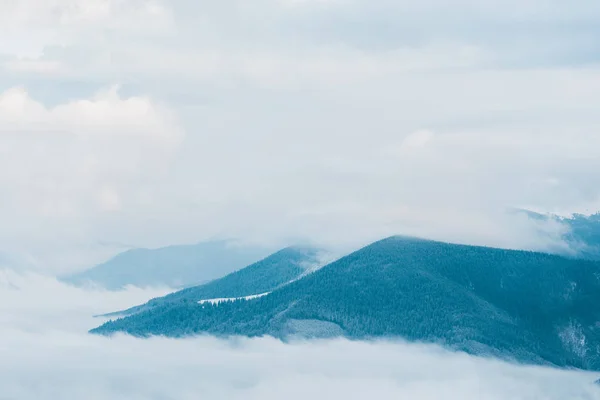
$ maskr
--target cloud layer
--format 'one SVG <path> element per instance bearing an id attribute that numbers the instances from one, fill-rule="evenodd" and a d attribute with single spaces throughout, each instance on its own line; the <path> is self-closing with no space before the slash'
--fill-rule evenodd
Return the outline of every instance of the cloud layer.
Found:
<path id="1" fill-rule="evenodd" d="M 64 286 L 52 279 L 35 276 L 25 277 L 4 272 L 1 276 L 0 304 L 2 308 L 0 324 L 0 382 L 3 399 L 40 399 L 196 399 L 200 397 L 215 399 L 322 399 L 331 398 L 360 399 L 371 397 L 379 399 L 406 398 L 431 399 L 578 399 L 585 400 L 600 399 L 600 390 L 592 384 L 597 374 L 519 366 L 448 352 L 437 347 L 399 342 L 353 342 L 342 340 L 292 343 L 287 345 L 270 338 L 223 341 L 208 337 L 180 340 L 156 338 L 143 340 L 120 336 L 109 339 L 85 334 L 85 329 L 96 323 L 89 318 L 90 312 L 131 305 L 144 297 L 158 294 L 131 289 L 117 293 L 89 292 Z"/>
<path id="2" fill-rule="evenodd" d="M 155 339 L 145 341 L 122 337 L 111 340 L 78 336 L 44 336 L 24 335 L 19 338 L 2 338 L 7 347 L 0 365 L 3 394 L 6 398 L 33 399 L 52 399 L 58 397 L 65 399 L 194 399 L 200 397 L 215 399 L 325 399 L 330 398 L 363 399 L 367 396 L 379 399 L 405 398 L 426 399 L 575 399 L 589 400 L 600 398 L 598 390 L 592 383 L 595 375 L 508 365 L 489 360 L 480 360 L 430 347 L 397 343 L 357 343 L 337 341 L 285 345 L 270 339 L 243 340 L 223 342 L 208 338 L 174 341 Z"/>
<path id="3" fill-rule="evenodd" d="M 585 0 L 566 6 L 557 0 L 518 2 L 364 1 L 360 0 L 318 1 L 259 0 L 251 6 L 242 1 L 84 0 L 30 1 L 0 4 L 0 36 L 16 40 L 0 41 L 0 220 L 0 250 L 32 259 L 37 268 L 57 272 L 81 268 L 102 260 L 118 249 L 98 244 L 105 242 L 152 247 L 176 243 L 189 243 L 212 237 L 232 237 L 284 245 L 303 239 L 348 250 L 389 234 L 408 233 L 461 242 L 543 250 L 556 246 L 561 227 L 540 227 L 503 215 L 507 207 L 523 206 L 552 212 L 594 212 L 600 209 L 598 168 L 600 80 L 596 22 L 600 10 L 595 2 Z"/>
<path id="4" fill-rule="evenodd" d="M 103 90 L 88 99 L 78 99 L 50 107 L 34 99 L 23 87 L 15 87 L 0 93 L 0 174 L 1 214 L 6 226 L 0 233 L 1 249 L 26 249 L 28 245 L 41 250 L 82 242 L 106 215 L 132 206 L 129 202 L 140 204 L 151 201 L 151 195 L 146 192 L 144 181 L 159 182 L 166 172 L 175 151 L 184 135 L 168 109 L 146 97 L 122 97 L 116 86 Z"/>

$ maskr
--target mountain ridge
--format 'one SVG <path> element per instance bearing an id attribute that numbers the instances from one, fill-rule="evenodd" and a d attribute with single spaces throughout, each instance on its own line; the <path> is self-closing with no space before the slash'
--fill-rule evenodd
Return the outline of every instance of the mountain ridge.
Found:
<path id="1" fill-rule="evenodd" d="M 561 224 L 567 230 L 560 236 L 564 243 L 567 244 L 571 253 L 558 252 L 558 254 L 570 257 L 581 258 L 600 261 L 600 212 L 594 214 L 586 215 L 578 213 L 574 213 L 569 216 L 562 216 L 550 213 L 542 213 L 524 209 L 516 209 L 515 211 L 523 214 L 533 221 L 554 222 Z"/>
<path id="2" fill-rule="evenodd" d="M 230 273 L 222 277 L 201 285 L 186 288 L 159 298 L 152 299 L 144 304 L 124 310 L 102 315 L 101 317 L 127 316 L 151 309 L 161 305 L 183 301 L 195 302 L 219 298 L 236 298 L 262 294 L 276 289 L 299 278 L 319 266 L 321 257 L 324 251 L 317 248 L 305 246 L 289 246 L 245 267 Z"/>
<path id="3" fill-rule="evenodd" d="M 231 240 L 215 240 L 186 245 L 174 245 L 151 249 L 140 248 L 127 250 L 96 266 L 81 272 L 61 277 L 61 281 L 77 286 L 93 285 L 112 290 L 119 290 L 128 285 L 143 287 L 171 287 L 175 288 L 196 285 L 212 280 L 259 260 L 268 255 L 272 251 L 267 248 L 241 245 Z"/>
<path id="4" fill-rule="evenodd" d="M 590 369 L 600 369 L 600 314 L 594 305 L 600 304 L 600 263 L 529 251 L 496 249 L 480 246 L 459 245 L 403 236 L 394 236 L 373 243 L 263 297 L 251 300 L 239 300 L 215 304 L 180 303 L 173 307 L 163 307 L 106 323 L 90 332 L 104 334 L 123 332 L 142 337 L 157 335 L 178 337 L 199 334 L 260 336 L 269 335 L 281 338 L 308 333 L 313 336 L 341 335 L 354 339 L 385 337 L 401 337 L 408 340 L 440 343 L 452 348 L 470 353 L 494 355 L 537 364 L 550 363 L 556 365 Z"/>

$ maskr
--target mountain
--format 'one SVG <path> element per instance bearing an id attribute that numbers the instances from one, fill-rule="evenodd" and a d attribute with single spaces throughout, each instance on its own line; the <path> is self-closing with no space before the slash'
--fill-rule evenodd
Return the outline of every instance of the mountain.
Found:
<path id="1" fill-rule="evenodd" d="M 119 254 L 106 262 L 83 272 L 60 278 L 65 282 L 75 285 L 93 285 L 115 290 L 131 285 L 142 287 L 160 286 L 177 287 L 196 285 L 219 277 L 250 264 L 268 255 L 270 251 L 264 248 L 241 246 L 229 240 L 203 242 L 192 245 L 182 245 L 172 246 L 155 249 L 132 249 Z"/>
<path id="2" fill-rule="evenodd" d="M 591 259 L 600 260 L 600 213 L 587 216 L 582 214 L 575 214 L 569 218 L 561 218 L 560 221 L 567 224 L 570 228 L 570 232 L 565 237 L 566 240 L 574 245 L 578 249 L 578 253 L 582 256 Z"/>
<path id="3" fill-rule="evenodd" d="M 565 233 L 562 235 L 562 239 L 569 247 L 569 252 L 562 255 L 564 255 L 600 261 L 600 213 L 590 215 L 574 214 L 569 217 L 564 217 L 548 213 L 544 214 L 522 209 L 516 209 L 515 211 L 525 215 L 532 220 L 541 221 L 549 221 L 558 223 L 567 228 Z M 558 254 L 562 252 L 557 249 Z"/>
<path id="4" fill-rule="evenodd" d="M 436 342 L 455 349 L 479 355 L 493 355 L 526 362 L 592 369 L 600 369 L 600 263 L 532 252 L 459 245 L 402 237 L 391 237 L 365 247 L 265 296 L 250 300 L 239 300 L 215 304 L 184 302 L 159 307 L 107 323 L 90 332 L 100 334 L 124 332 L 137 336 L 162 335 L 176 337 L 205 333 L 217 335 L 271 335 L 282 338 L 298 335 L 306 337 L 344 336 L 355 339 L 382 337 L 401 337 L 413 341 Z"/>
<path id="5" fill-rule="evenodd" d="M 320 262 L 322 251 L 314 248 L 306 247 L 288 247 L 273 254 L 251 265 L 205 284 L 184 289 L 166 296 L 153 299 L 142 305 L 122 311 L 104 315 L 106 317 L 131 315 L 161 307 L 176 307 L 181 303 L 196 303 L 203 300 L 241 298 L 267 293 L 295 280 L 318 267 Z"/>

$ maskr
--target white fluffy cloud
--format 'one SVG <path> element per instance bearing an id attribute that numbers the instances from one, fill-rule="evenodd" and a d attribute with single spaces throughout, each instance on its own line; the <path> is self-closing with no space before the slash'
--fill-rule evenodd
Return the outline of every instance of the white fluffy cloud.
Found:
<path id="1" fill-rule="evenodd" d="M 288 242 L 304 239 L 350 247 L 393 233 L 412 233 L 450 240 L 539 249 L 554 246 L 560 227 L 543 228 L 506 218 L 505 207 L 524 206 L 563 213 L 574 211 L 593 212 L 600 209 L 598 171 L 600 80 L 596 47 L 598 4 L 587 0 L 568 5 L 552 0 L 520 2 L 362 1 L 222 1 L 98 0 L 37 2 L 1 3 L 0 37 L 12 39 L 0 41 L 0 192 L 3 204 L 0 217 L 9 223 L 0 228 L 0 250 L 17 249 L 62 270 L 85 265 L 83 253 L 105 241 L 144 246 L 191 242 L 214 236 L 240 236 L 245 239 Z M 110 89 L 115 82 L 123 84 L 120 91 Z"/>
<path id="2" fill-rule="evenodd" d="M 11 332 L 28 332 L 33 334 L 62 333 L 83 333 L 102 321 L 92 316 L 130 307 L 144 302 L 151 298 L 167 294 L 167 289 L 140 289 L 128 286 L 127 290 L 111 292 L 102 290 L 85 290 L 67 285 L 47 276 L 29 273 L 23 274 L 7 269 L 0 265 L 0 288 L 2 304 L 0 306 L 0 331 L 4 334 Z"/>
<path id="3" fill-rule="evenodd" d="M 397 342 L 354 342 L 341 340 L 286 344 L 271 338 L 223 340 L 205 337 L 180 340 L 157 338 L 144 340 L 121 336 L 106 338 L 87 335 L 85 330 L 97 323 L 89 315 L 129 306 L 158 293 L 132 289 L 110 293 L 68 288 L 51 279 L 38 276 L 20 277 L 4 271 L 0 276 L 0 350 L 0 383 L 3 397 L 27 400 L 60 399 L 195 399 L 199 397 L 215 399 L 327 399 L 331 398 L 362 399 L 369 397 L 380 399 L 410 398 L 415 399 L 520 399 L 527 400 L 600 399 L 600 389 L 592 383 L 598 374 L 536 367 L 526 367 L 449 352 L 437 347 Z"/>
<path id="4" fill-rule="evenodd" d="M 63 134 L 77 136 L 101 136 L 110 138 L 119 137 L 137 136 L 151 140 L 156 139 L 177 140 L 178 132 L 166 112 L 158 107 L 148 98 L 140 97 L 120 98 L 117 85 L 98 93 L 91 99 L 76 100 L 50 108 L 30 97 L 26 90 L 20 87 L 9 89 L 0 95 L 0 134 L 27 134 L 36 133 L 48 136 L 55 134 Z"/>
<path id="5" fill-rule="evenodd" d="M 176 341 L 157 338 L 145 341 L 122 337 L 111 340 L 74 335 L 65 336 L 24 334 L 19 336 L 2 337 L 6 347 L 0 366 L 3 395 L 9 398 L 30 399 L 102 399 L 195 399 L 201 397 L 216 399 L 326 399 L 330 398 L 361 399 L 372 397 L 379 399 L 407 398 L 429 400 L 442 398 L 456 400 L 487 399 L 562 400 L 567 398 L 587 400 L 600 399 L 598 388 L 593 385 L 594 374 L 521 367 L 449 353 L 436 348 L 400 343 L 365 343 L 340 341 L 285 345 L 270 339 L 241 340 L 229 343 L 207 338 Z"/>
<path id="6" fill-rule="evenodd" d="M 116 87 L 101 91 L 90 99 L 72 100 L 51 108 L 33 99 L 25 89 L 17 87 L 0 93 L 0 191 L 2 195 L 2 218 L 6 227 L 0 234 L 3 249 L 17 248 L 26 240 L 39 243 L 47 242 L 46 247 L 56 246 L 62 241 L 79 241 L 78 237 L 94 227 L 94 220 L 101 220 L 106 213 L 119 211 L 130 202 L 151 201 L 141 185 L 146 180 L 153 179 L 159 181 L 169 165 L 173 153 L 183 138 L 183 134 L 172 114 L 162 106 L 145 97 L 121 97 Z"/>

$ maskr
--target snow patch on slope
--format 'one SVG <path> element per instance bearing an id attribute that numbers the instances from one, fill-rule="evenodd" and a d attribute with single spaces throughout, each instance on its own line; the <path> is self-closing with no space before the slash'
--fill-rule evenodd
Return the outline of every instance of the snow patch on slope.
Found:
<path id="1" fill-rule="evenodd" d="M 198 301 L 198 304 L 204 304 L 208 303 L 213 304 L 218 304 L 224 302 L 240 300 L 250 300 L 262 297 L 267 295 L 271 293 L 272 292 L 267 292 L 265 293 L 259 294 L 241 297 L 226 298 L 222 298 L 206 299 Z"/>

